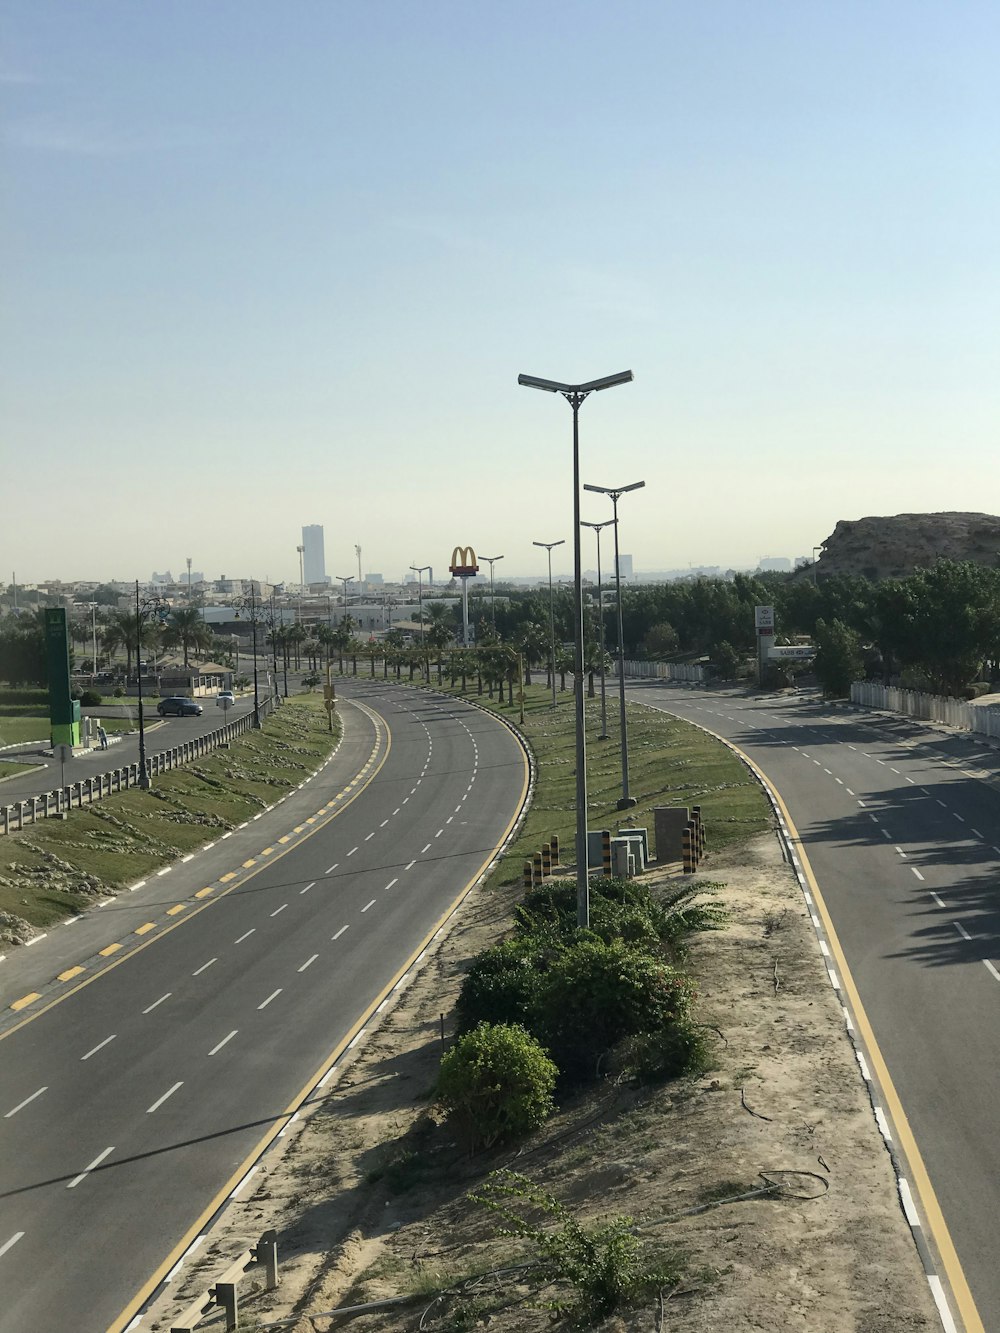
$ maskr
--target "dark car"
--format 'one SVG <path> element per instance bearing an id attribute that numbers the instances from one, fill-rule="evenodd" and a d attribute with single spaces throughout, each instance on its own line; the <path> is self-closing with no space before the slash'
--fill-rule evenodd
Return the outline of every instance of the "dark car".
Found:
<path id="1" fill-rule="evenodd" d="M 203 711 L 202 704 L 190 698 L 182 696 L 173 696 L 161 700 L 157 706 L 157 711 L 161 717 L 171 715 L 177 716 L 190 715 L 201 715 Z"/>

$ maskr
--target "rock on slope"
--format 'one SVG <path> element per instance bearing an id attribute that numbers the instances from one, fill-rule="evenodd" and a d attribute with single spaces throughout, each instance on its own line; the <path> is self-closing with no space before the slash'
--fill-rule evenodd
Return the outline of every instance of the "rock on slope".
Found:
<path id="1" fill-rule="evenodd" d="M 993 567 L 1000 565 L 1000 517 L 982 513 L 944 512 L 861 518 L 857 520 L 841 520 L 824 543 L 815 571 L 819 577 L 844 574 L 863 575 L 873 580 L 906 576 L 918 568 L 930 566 L 939 558 L 973 562 Z"/>

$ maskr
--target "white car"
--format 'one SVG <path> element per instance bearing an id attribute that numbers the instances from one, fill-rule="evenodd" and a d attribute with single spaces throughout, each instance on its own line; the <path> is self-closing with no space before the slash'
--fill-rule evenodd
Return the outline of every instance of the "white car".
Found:
<path id="1" fill-rule="evenodd" d="M 217 697 L 217 706 L 222 707 L 225 711 L 235 705 L 235 698 L 232 691 L 221 691 Z"/>

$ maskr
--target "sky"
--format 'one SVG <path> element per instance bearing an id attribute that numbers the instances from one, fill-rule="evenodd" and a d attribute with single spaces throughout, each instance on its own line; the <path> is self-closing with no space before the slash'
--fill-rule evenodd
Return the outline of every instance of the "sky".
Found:
<path id="1" fill-rule="evenodd" d="M 145 578 L 164 569 L 297 581 L 302 524 L 324 525 L 328 574 L 375 570 L 394 580 L 411 564 L 444 570 L 456 543 L 505 557 L 495 574 L 544 575 L 547 557 L 532 542 L 566 540 L 553 561 L 557 575 L 572 568 L 572 411 L 563 399 L 517 386 L 520 371 L 573 384 L 631 368 L 635 381 L 589 398 L 579 411 L 581 481 L 611 487 L 646 481 L 619 504 L 621 546 L 638 572 L 701 565 L 753 567 L 762 556 L 808 556 L 844 518 L 946 509 L 1000 513 L 1000 152 L 1000 6 L 911 0 L 502 0 L 126 0 L 7 0 L 0 42 L 3 304 L 0 320 L 0 580 Z M 605 497 L 584 495 L 583 519 L 611 517 Z M 584 567 L 594 567 L 593 534 L 584 530 Z"/>

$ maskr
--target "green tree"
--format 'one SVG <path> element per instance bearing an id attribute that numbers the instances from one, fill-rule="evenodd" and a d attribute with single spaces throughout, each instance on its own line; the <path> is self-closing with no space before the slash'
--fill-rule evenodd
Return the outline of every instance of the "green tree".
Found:
<path id="1" fill-rule="evenodd" d="M 826 697 L 844 697 L 849 695 L 852 682 L 862 677 L 864 668 L 861 639 L 858 633 L 838 619 L 828 622 L 819 618 L 815 630 L 816 656 L 814 662 L 814 670 Z"/>
<path id="2" fill-rule="evenodd" d="M 542 1125 L 554 1107 L 553 1095 L 558 1069 L 533 1036 L 520 1026 L 484 1023 L 462 1036 L 442 1058 L 436 1097 L 471 1151 L 519 1139 Z"/>
<path id="3" fill-rule="evenodd" d="M 199 609 L 192 607 L 176 608 L 172 611 L 163 631 L 163 642 L 166 647 L 181 646 L 183 653 L 183 662 L 186 669 L 189 665 L 189 653 L 209 650 L 214 641 L 214 636 L 206 624 Z"/>

